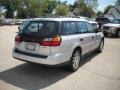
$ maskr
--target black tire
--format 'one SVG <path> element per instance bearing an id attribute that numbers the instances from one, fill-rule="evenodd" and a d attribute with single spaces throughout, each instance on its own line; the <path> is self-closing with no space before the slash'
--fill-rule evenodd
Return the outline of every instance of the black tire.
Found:
<path id="1" fill-rule="evenodd" d="M 118 30 L 116 34 L 117 37 L 120 38 L 120 30 Z"/>
<path id="2" fill-rule="evenodd" d="M 101 40 L 101 42 L 98 48 L 97 52 L 100 53 L 103 51 L 104 45 L 104 40 Z"/>
<path id="3" fill-rule="evenodd" d="M 77 71 L 80 65 L 81 55 L 80 50 L 75 50 L 72 55 L 72 56 L 68 65 L 68 69 L 71 71 Z M 75 61 L 75 59 L 76 59 L 76 60 Z"/>

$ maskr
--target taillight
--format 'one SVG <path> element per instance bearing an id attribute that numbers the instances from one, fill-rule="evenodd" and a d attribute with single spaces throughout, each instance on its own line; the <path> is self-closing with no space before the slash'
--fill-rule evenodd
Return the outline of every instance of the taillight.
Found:
<path id="1" fill-rule="evenodd" d="M 40 45 L 45 46 L 60 46 L 61 42 L 61 40 L 62 40 L 60 36 L 56 36 L 56 37 L 46 40 L 42 40 L 44 41 L 40 42 Z"/>
<path id="2" fill-rule="evenodd" d="M 62 38 L 61 40 L 61 37 L 57 36 L 57 37 L 52 38 L 51 42 L 51 46 L 60 46 Z"/>
<path id="3" fill-rule="evenodd" d="M 15 38 L 15 44 L 18 45 L 21 41 L 20 36 L 18 34 Z"/>

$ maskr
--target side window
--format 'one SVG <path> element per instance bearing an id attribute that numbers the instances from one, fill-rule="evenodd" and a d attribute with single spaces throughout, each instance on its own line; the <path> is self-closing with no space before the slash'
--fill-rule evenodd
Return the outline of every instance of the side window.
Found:
<path id="1" fill-rule="evenodd" d="M 93 26 L 89 23 L 86 22 L 86 25 L 89 33 L 93 33 L 94 31 L 94 30 Z"/>
<path id="2" fill-rule="evenodd" d="M 76 22 L 63 22 L 62 24 L 61 35 L 71 35 L 76 33 L 77 31 Z"/>
<path id="3" fill-rule="evenodd" d="M 78 33 L 87 33 L 88 31 L 86 26 L 84 22 L 77 22 L 78 26 Z"/>

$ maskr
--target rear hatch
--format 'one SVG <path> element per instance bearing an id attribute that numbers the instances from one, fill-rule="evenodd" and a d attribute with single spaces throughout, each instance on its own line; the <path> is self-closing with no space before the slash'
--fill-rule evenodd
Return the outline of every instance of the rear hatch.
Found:
<path id="1" fill-rule="evenodd" d="M 40 44 L 44 42 L 42 41 L 50 41 L 52 37 L 56 36 L 58 32 L 58 26 L 57 28 L 58 23 L 54 21 L 30 21 L 17 36 L 16 39 L 16 48 L 20 51 L 21 51 L 34 54 L 40 55 L 44 55 L 48 56 L 46 55 L 50 54 L 50 46 L 45 44 L 48 44 L 46 43 L 42 44 L 42 45 Z"/>

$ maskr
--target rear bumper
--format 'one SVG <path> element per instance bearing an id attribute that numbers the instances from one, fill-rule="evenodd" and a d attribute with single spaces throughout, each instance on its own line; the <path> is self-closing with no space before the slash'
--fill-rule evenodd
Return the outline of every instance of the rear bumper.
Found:
<path id="1" fill-rule="evenodd" d="M 40 57 L 42 56 L 39 57 L 30 55 L 32 54 L 27 55 L 19 53 L 16 53 L 15 51 L 15 47 L 12 52 L 12 56 L 17 59 L 20 60 L 31 62 L 40 64 L 49 65 L 57 65 L 62 64 L 68 61 L 62 58 L 65 57 L 63 55 L 59 53 L 55 54 L 49 54 L 49 55 L 45 57 L 46 56 Z"/>

